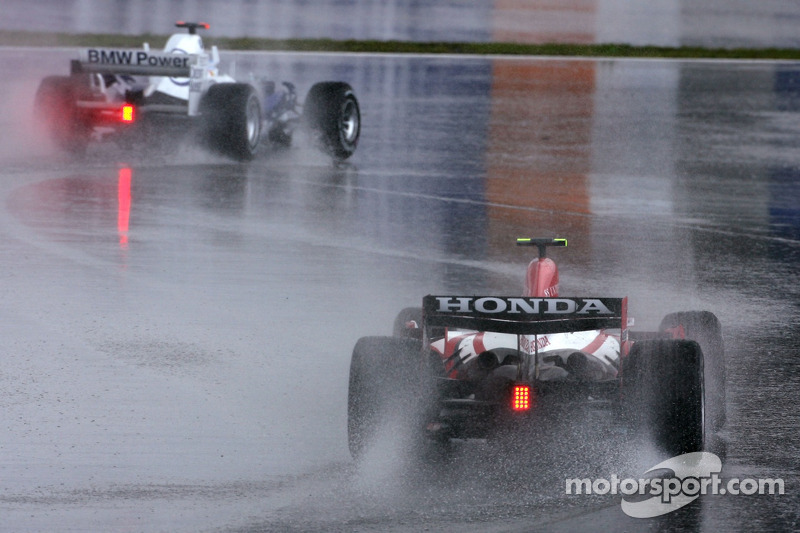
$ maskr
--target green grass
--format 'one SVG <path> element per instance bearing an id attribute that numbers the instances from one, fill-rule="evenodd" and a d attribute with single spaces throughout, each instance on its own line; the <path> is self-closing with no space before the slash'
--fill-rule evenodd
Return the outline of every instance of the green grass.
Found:
<path id="1" fill-rule="evenodd" d="M 621 44 L 536 44 L 502 43 L 426 42 L 358 40 L 296 39 L 279 40 L 253 38 L 206 38 L 206 43 L 215 44 L 224 50 L 298 51 L 349 52 L 429 54 L 521 55 L 548 56 L 664 58 L 768 59 L 773 60 L 800 60 L 800 49 L 784 48 L 719 48 L 636 46 Z M 147 34 L 143 35 L 79 34 L 0 31 L 0 46 L 31 46 L 122 47 L 139 47 L 145 40 L 155 48 L 163 46 L 168 36 Z"/>

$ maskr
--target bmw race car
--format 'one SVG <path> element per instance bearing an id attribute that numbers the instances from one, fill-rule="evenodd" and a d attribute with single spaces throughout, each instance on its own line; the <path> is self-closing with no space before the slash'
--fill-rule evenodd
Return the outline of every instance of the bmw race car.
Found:
<path id="1" fill-rule="evenodd" d="M 73 153 L 82 153 L 91 139 L 113 138 L 121 142 L 142 141 L 165 131 L 177 134 L 191 129 L 213 150 L 237 160 L 251 160 L 264 140 L 278 146 L 289 145 L 298 126 L 304 125 L 326 152 L 340 160 L 350 157 L 355 151 L 360 136 L 360 108 L 353 90 L 346 82 L 325 81 L 313 85 L 301 106 L 293 83 L 285 82 L 280 85 L 265 79 L 257 79 L 250 83 L 240 83 L 230 76 L 219 72 L 219 53 L 215 45 L 208 53 L 197 30 L 210 27 L 206 23 L 179 22 L 175 25 L 189 32 L 171 35 L 163 51 L 152 51 L 147 43 L 140 49 L 87 49 L 72 63 L 70 76 L 50 76 L 41 81 L 35 99 L 35 112 L 59 147 Z"/>
<path id="2" fill-rule="evenodd" d="M 396 318 L 393 337 L 364 337 L 357 341 L 351 359 L 348 401 L 348 432 L 350 453 L 357 459 L 368 449 L 386 418 L 404 412 L 418 441 L 445 451 L 454 439 L 489 439 L 553 420 L 569 419 L 569 412 L 606 409 L 638 434 L 647 434 L 662 451 L 672 455 L 700 451 L 725 421 L 725 373 L 724 352 L 719 320 L 710 312 L 680 312 L 667 315 L 656 332 L 631 332 L 632 321 L 627 314 L 627 297 L 560 297 L 558 268 L 546 252 L 547 248 L 567 246 L 566 239 L 518 239 L 517 245 L 538 247 L 538 255 L 528 265 L 523 296 L 425 295 L 421 308 L 406 308 Z"/>

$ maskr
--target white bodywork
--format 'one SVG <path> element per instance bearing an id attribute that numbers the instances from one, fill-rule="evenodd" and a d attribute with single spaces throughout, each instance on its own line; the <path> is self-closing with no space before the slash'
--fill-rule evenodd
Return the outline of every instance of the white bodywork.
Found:
<path id="1" fill-rule="evenodd" d="M 146 42 L 141 49 L 88 49 L 81 52 L 80 63 L 83 71 L 93 73 L 92 83 L 96 91 L 105 94 L 108 101 L 96 105 L 117 106 L 122 101 L 126 92 L 132 90 L 142 90 L 145 97 L 150 98 L 158 92 L 187 103 L 185 111 L 190 116 L 198 116 L 200 100 L 212 84 L 236 82 L 233 77 L 219 74 L 219 52 L 215 45 L 208 54 L 204 49 L 200 35 L 179 33 L 171 36 L 162 52 L 152 52 Z M 113 75 L 113 80 L 106 79 L 102 74 Z"/>
<path id="2" fill-rule="evenodd" d="M 529 378 L 547 381 L 559 381 L 569 379 L 570 375 L 568 361 L 569 356 L 579 352 L 594 363 L 592 381 L 603 381 L 616 378 L 620 355 L 620 342 L 618 334 L 613 335 L 605 330 L 585 331 L 544 335 L 521 335 L 487 332 L 461 331 L 449 331 L 446 337 L 432 343 L 431 347 L 445 359 L 456 353 L 460 362 L 455 366 L 463 367 L 477 360 L 478 356 L 486 352 L 502 354 L 510 350 L 530 354 L 539 353 L 539 365 L 531 365 Z"/>
<path id="3" fill-rule="evenodd" d="M 164 48 L 164 53 L 173 54 L 184 54 L 198 57 L 193 65 L 191 78 L 175 77 L 152 77 L 148 88 L 145 92 L 145 96 L 149 96 L 156 91 L 188 101 L 190 97 L 191 80 L 206 80 L 210 83 L 218 83 L 235 82 L 233 78 L 227 75 L 220 75 L 218 70 L 219 60 L 219 54 L 216 46 L 212 46 L 210 55 L 205 52 L 203 45 L 202 38 L 196 34 L 179 33 L 171 35 Z"/>

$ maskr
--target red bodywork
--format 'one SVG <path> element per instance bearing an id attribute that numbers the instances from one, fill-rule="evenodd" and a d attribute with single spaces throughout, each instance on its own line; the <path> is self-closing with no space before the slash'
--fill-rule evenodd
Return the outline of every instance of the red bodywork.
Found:
<path id="1" fill-rule="evenodd" d="M 558 293 L 559 277 L 557 265 L 551 258 L 535 258 L 529 264 L 527 268 L 525 280 L 524 296 L 529 297 L 557 297 Z"/>

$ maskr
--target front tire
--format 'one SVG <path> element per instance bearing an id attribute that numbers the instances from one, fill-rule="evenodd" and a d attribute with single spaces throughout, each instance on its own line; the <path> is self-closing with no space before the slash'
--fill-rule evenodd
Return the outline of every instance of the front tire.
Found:
<path id="1" fill-rule="evenodd" d="M 323 150 L 335 158 L 341 160 L 349 158 L 355 151 L 359 140 L 361 120 L 359 104 L 351 86 L 343 82 L 321 82 L 312 86 L 305 100 L 303 114 L 303 121 L 310 130 L 319 135 Z"/>
<path id="2" fill-rule="evenodd" d="M 234 83 L 220 83 L 210 87 L 201 102 L 201 113 L 203 117 L 205 140 L 213 150 L 238 161 L 250 161 L 255 155 L 261 140 L 261 106 L 255 89 L 248 84 Z"/>
<path id="3" fill-rule="evenodd" d="M 396 317 L 393 324 L 393 336 L 401 338 L 421 338 L 423 313 L 422 308 L 418 307 L 408 307 L 401 310 Z M 411 327 L 411 323 L 416 324 Z"/>

